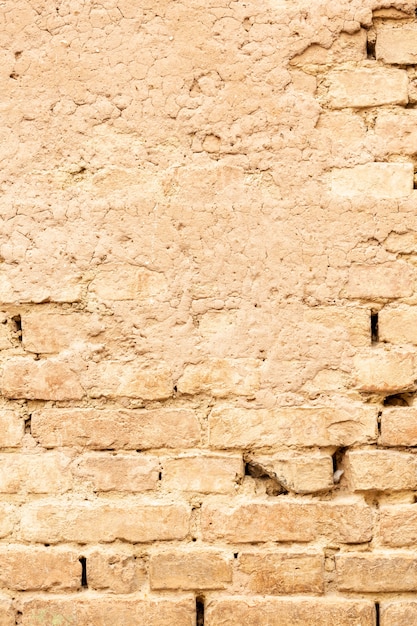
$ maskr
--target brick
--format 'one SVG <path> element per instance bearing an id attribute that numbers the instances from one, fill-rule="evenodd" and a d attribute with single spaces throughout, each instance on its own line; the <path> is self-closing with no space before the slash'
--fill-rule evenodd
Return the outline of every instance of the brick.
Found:
<path id="1" fill-rule="evenodd" d="M 0 546 L 0 558 L 2 566 L 0 573 L 0 583 L 2 587 L 19 591 L 42 590 L 51 590 L 55 591 L 80 589 L 81 583 L 81 565 L 78 552 L 65 549 L 53 549 L 16 545 Z"/>
<path id="2" fill-rule="evenodd" d="M 381 626 L 408 626 L 417 622 L 417 601 L 409 600 L 397 600 L 395 601 L 381 602 L 380 609 Z"/>
<path id="3" fill-rule="evenodd" d="M 105 550 L 101 549 L 90 552 L 86 555 L 87 579 L 89 588 L 91 589 L 110 592 L 120 594 L 124 594 L 136 592 L 142 588 L 147 578 L 146 568 L 144 560 L 132 554 L 124 553 L 119 550 Z"/>
<path id="4" fill-rule="evenodd" d="M 412 110 L 399 110 L 395 112 L 385 111 L 380 111 L 376 119 L 374 131 L 376 136 L 381 140 L 381 145 L 380 149 L 386 154 L 397 154 L 414 155 L 417 151 L 417 130 L 416 126 L 417 120 L 417 111 Z"/>
<path id="5" fill-rule="evenodd" d="M 407 297 L 412 295 L 414 291 L 415 276 L 413 267 L 403 262 L 396 262 L 394 263 L 386 263 L 379 265 L 354 265 L 350 268 L 348 280 L 343 292 L 348 298 L 377 300 L 384 299 L 390 299 Z"/>
<path id="6" fill-rule="evenodd" d="M 118 300 L 122 301 L 127 300 L 147 300 L 160 297 L 167 292 L 167 282 L 163 274 L 155 271 L 151 271 L 146 268 L 132 265 L 122 264 L 108 264 L 100 268 L 89 287 L 89 291 L 97 296 L 100 300 Z"/>
<path id="7" fill-rule="evenodd" d="M 417 311 L 412 307 L 405 309 L 397 309 L 384 307 L 379 313 L 378 319 L 379 339 L 382 342 L 404 344 L 411 343 L 417 346 Z"/>
<path id="8" fill-rule="evenodd" d="M 47 400 L 80 400 L 84 395 L 84 391 L 81 386 L 78 373 L 67 363 L 53 359 L 36 361 L 30 358 L 16 357 L 8 360 L 4 365 L 1 383 L 1 391 L 4 396 L 11 399 L 16 398 Z"/>
<path id="9" fill-rule="evenodd" d="M 348 70 L 335 71 L 328 74 L 329 89 L 327 98 L 330 108 L 337 109 L 349 107 L 356 108 L 371 107 L 389 104 L 396 104 L 405 105 L 408 101 L 408 80 L 406 71 L 398 69 L 380 68 L 376 67 L 371 69 L 363 68 Z"/>
<path id="10" fill-rule="evenodd" d="M 292 553 L 279 553 L 275 551 L 270 553 L 266 552 L 248 552 L 240 553 L 238 557 L 237 569 L 234 575 L 234 581 L 238 593 L 245 593 L 269 595 L 280 595 L 302 593 L 322 594 L 324 589 L 324 557 L 320 554 Z"/>
<path id="11" fill-rule="evenodd" d="M 14 529 L 16 521 L 16 512 L 14 507 L 8 504 L 0 503 L 0 538 L 8 536 Z"/>
<path id="12" fill-rule="evenodd" d="M 15 493 L 22 492 L 42 494 L 53 493 L 63 493 L 69 490 L 72 485 L 72 481 L 70 471 L 68 467 L 71 459 L 63 454 L 51 453 L 53 454 L 21 454 L 17 455 L 5 454 L 0 454 L 0 493 Z"/>
<path id="13" fill-rule="evenodd" d="M 413 181 L 414 171 L 412 163 L 394 163 L 373 162 L 351 167 L 333 169 L 331 175 L 331 192 L 341 197 L 368 196 L 376 198 L 391 198 L 395 199 L 409 196 L 413 190 Z"/>
<path id="14" fill-rule="evenodd" d="M 354 450 L 347 452 L 346 459 L 347 464 L 346 466 L 350 488 L 354 491 L 368 490 L 389 491 L 399 491 L 417 488 L 417 456 L 404 452 L 400 452 L 389 450 Z"/>
<path id="15" fill-rule="evenodd" d="M 350 344 L 356 347 L 365 346 L 369 346 L 370 340 L 370 330 L 369 309 L 352 306 L 342 308 L 330 306 L 314 307 L 306 310 L 303 315 L 303 319 L 311 324 L 315 324 L 337 331 L 339 335 L 343 335 Z"/>
<path id="16" fill-rule="evenodd" d="M 337 584 L 338 589 L 343 591 L 366 592 L 390 592 L 413 591 L 417 590 L 417 557 L 403 553 L 385 552 L 384 553 L 362 554 L 344 554 L 336 556 Z"/>
<path id="17" fill-rule="evenodd" d="M 249 543 L 247 542 L 284 541 L 309 542 L 320 536 L 344 543 L 359 543 L 369 541 L 372 536 L 372 514 L 370 508 L 357 501 L 353 503 L 302 503 L 298 501 L 288 500 L 281 496 L 279 502 L 247 502 L 229 506 L 213 503 L 205 503 L 202 508 L 202 522 L 203 538 L 208 541 L 223 540 L 230 542 Z"/>
<path id="18" fill-rule="evenodd" d="M 258 370 L 259 362 L 257 359 L 212 359 L 206 362 L 196 365 L 190 365 L 186 366 L 183 374 L 178 381 L 178 392 L 192 395 L 202 393 L 208 393 L 216 397 L 224 397 L 230 394 L 235 395 L 253 395 L 259 388 L 260 379 Z"/>
<path id="19" fill-rule="evenodd" d="M 23 505 L 21 521 L 21 533 L 24 540 L 53 544 L 64 541 L 87 542 L 111 542 L 117 539 L 133 542 L 144 543 L 150 541 L 184 539 L 188 532 L 190 512 L 187 506 L 179 504 L 140 504 L 81 502 L 62 503 L 41 501 L 36 503 Z"/>
<path id="20" fill-rule="evenodd" d="M 32 412 L 32 435 L 43 447 L 72 446 L 101 450 L 108 449 L 121 449 L 180 448 L 188 448 L 199 445 L 201 435 L 199 422 L 193 411 L 188 409 L 123 410 L 119 409 L 109 410 L 83 409 L 46 409 Z"/>
<path id="21" fill-rule="evenodd" d="M 381 434 L 379 440 L 380 444 L 386 446 L 417 446 L 417 409 L 405 407 L 393 408 L 386 408 L 382 411 L 381 422 Z"/>
<path id="22" fill-rule="evenodd" d="M 185 456 L 178 458 L 166 460 L 163 464 L 163 472 L 162 485 L 171 490 L 193 491 L 204 493 L 235 493 L 237 486 L 237 480 L 241 479 L 243 472 L 243 464 L 241 456 L 205 456 Z"/>
<path id="23" fill-rule="evenodd" d="M 251 454 L 249 459 L 254 461 L 267 471 L 271 476 L 276 476 L 280 484 L 288 490 L 298 493 L 312 493 L 332 489 L 334 485 L 333 478 L 333 461 L 331 455 L 302 455 L 286 456 L 281 454 L 269 455 L 261 455 Z"/>
<path id="24" fill-rule="evenodd" d="M 0 626 L 15 626 L 16 622 L 16 617 L 15 612 L 13 608 L 12 602 L 9 598 L 1 597 L 0 600 Z"/>
<path id="25" fill-rule="evenodd" d="M 249 409 L 221 406 L 213 409 L 209 416 L 209 430 L 210 446 L 219 449 L 274 447 L 281 444 L 307 446 L 326 446 L 333 445 L 342 446 L 375 441 L 377 434 L 377 408 L 352 404 L 351 409 L 327 407 L 286 407 L 275 409 Z"/>
<path id="26" fill-rule="evenodd" d="M 104 362 L 91 366 L 85 381 L 85 385 L 92 397 L 101 397 L 116 398 L 120 397 L 137 398 L 148 400 L 168 399 L 173 393 L 173 384 L 171 372 L 168 366 L 162 363 L 155 364 L 154 366 L 145 367 L 132 362 L 124 363 L 113 361 L 115 362 Z"/>
<path id="27" fill-rule="evenodd" d="M 135 493 L 155 489 L 159 480 L 159 463 L 156 457 L 147 457 L 138 454 L 126 456 L 122 455 L 102 454 L 84 454 L 75 465 L 74 475 L 90 483 L 94 491 L 118 491 Z"/>
<path id="28" fill-rule="evenodd" d="M 326 65 L 340 62 L 355 61 L 361 61 L 366 59 L 366 31 L 362 29 L 353 34 L 342 33 L 335 41 L 330 48 L 325 48 L 317 44 L 311 45 L 301 54 L 291 59 L 291 65 L 299 66 L 310 65 Z"/>
<path id="29" fill-rule="evenodd" d="M 408 390 L 413 389 L 416 376 L 416 366 L 414 353 L 397 351 L 387 351 L 384 349 L 374 349 L 371 353 L 363 354 L 357 354 L 354 359 L 354 366 L 353 383 L 358 390 L 365 392 L 392 394 Z"/>
<path id="30" fill-rule="evenodd" d="M 232 581 L 232 570 L 230 562 L 224 558 L 221 554 L 207 550 L 203 551 L 199 550 L 186 552 L 178 550 L 152 555 L 150 562 L 150 579 L 151 589 L 165 590 L 170 589 L 175 590 L 179 589 L 186 590 L 225 589 Z"/>
<path id="31" fill-rule="evenodd" d="M 81 314 L 74 313 L 68 314 L 36 311 L 22 314 L 21 318 L 22 324 L 22 340 L 23 348 L 28 352 L 39 354 L 54 354 L 66 349 L 74 342 L 86 342 L 89 338 L 86 325 L 89 318 Z"/>
<path id="32" fill-rule="evenodd" d="M 207 606 L 205 624 L 209 626 L 257 626 L 261 625 L 276 626 L 326 626 L 357 626 L 375 626 L 375 613 L 374 604 L 368 601 L 358 600 L 299 598 L 273 598 L 251 599 L 243 597 L 231 598 L 225 598 L 210 601 Z"/>
<path id="33" fill-rule="evenodd" d="M 91 597 L 77 597 L 76 602 L 72 596 L 62 597 L 47 597 L 23 599 L 21 603 L 22 616 L 21 621 L 22 626 L 47 625 L 59 625 L 70 624 L 98 626 L 137 626 L 142 623 L 151 626 L 193 626 L 195 617 L 195 599 L 187 596 L 178 596 L 174 599 L 156 598 L 147 597 L 146 599 L 136 598 L 132 600 L 115 596 L 110 598 L 97 596 Z"/>
<path id="34" fill-rule="evenodd" d="M 24 420 L 16 411 L 10 410 L 0 410 L 0 448 L 16 448 L 21 446 L 23 436 L 25 427 Z"/>
<path id="35" fill-rule="evenodd" d="M 380 535 L 382 544 L 392 547 L 400 547 L 414 545 L 417 540 L 417 508 L 415 505 L 397 504 L 399 505 L 382 507 L 380 511 Z"/>
<path id="36" fill-rule="evenodd" d="M 416 47 L 417 29 L 415 25 L 406 24 L 400 24 L 399 28 L 385 25 L 377 28 L 376 49 L 375 47 L 376 59 L 390 64 L 413 65 L 417 63 L 417 51 Z"/>

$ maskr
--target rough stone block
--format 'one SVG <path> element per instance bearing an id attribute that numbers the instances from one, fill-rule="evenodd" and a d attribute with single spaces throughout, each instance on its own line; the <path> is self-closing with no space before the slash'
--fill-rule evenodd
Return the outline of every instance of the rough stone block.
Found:
<path id="1" fill-rule="evenodd" d="M 380 536 L 383 545 L 387 545 L 391 547 L 403 547 L 415 545 L 417 538 L 417 513 L 415 505 L 397 504 L 399 505 L 382 507 L 380 511 Z"/>
<path id="2" fill-rule="evenodd" d="M 150 579 L 151 589 L 160 589 L 185 590 L 224 589 L 232 582 L 232 570 L 230 562 L 220 553 L 199 550 L 186 552 L 179 550 L 152 555 L 150 562 Z"/>
<path id="3" fill-rule="evenodd" d="M 0 583 L 2 587 L 20 591 L 51 590 L 49 591 L 76 590 L 81 587 L 81 565 L 78 552 L 64 548 L 54 549 L 16 545 L 9 545 L 0 547 L 0 557 L 2 565 L 0 573 Z"/>
<path id="4" fill-rule="evenodd" d="M 87 580 L 89 588 L 91 589 L 119 594 L 133 593 L 141 589 L 147 578 L 145 563 L 143 559 L 137 557 L 133 554 L 125 553 L 120 550 L 103 550 L 101 549 L 86 553 Z"/>
<path id="5" fill-rule="evenodd" d="M 123 363 L 112 361 L 110 362 L 103 362 L 91 367 L 88 374 L 85 378 L 84 384 L 92 397 L 101 397 L 116 398 L 120 397 L 139 398 L 146 400 L 156 400 L 169 398 L 173 393 L 173 384 L 171 370 L 165 363 L 159 363 L 152 366 L 142 366 L 133 362 Z"/>
<path id="6" fill-rule="evenodd" d="M 349 298 L 359 299 L 376 300 L 393 299 L 407 297 L 412 295 L 414 291 L 415 281 L 415 276 L 414 269 L 406 263 L 402 262 L 397 262 L 393 263 L 386 263 L 378 265 L 354 265 L 350 268 L 348 280 L 347 284 L 341 293 Z"/>
<path id="7" fill-rule="evenodd" d="M 72 486 L 72 479 L 69 467 L 71 459 L 63 454 L 55 453 L 46 454 L 0 454 L 0 493 L 14 493 L 23 492 L 41 494 L 55 493 L 60 494 L 69 490 Z"/>
<path id="8" fill-rule="evenodd" d="M 412 163 L 394 163 L 372 162 L 361 165 L 357 165 L 352 167 L 333 169 L 331 176 L 331 192 L 339 196 L 346 197 L 352 197 L 360 195 L 367 196 L 371 196 L 375 198 L 390 198 L 395 199 L 410 196 L 413 190 L 413 181 L 414 171 Z"/>
<path id="9" fill-rule="evenodd" d="M 68 363 L 53 359 L 36 361 L 32 359 L 23 357 L 16 357 L 8 360 L 4 365 L 1 383 L 1 391 L 4 396 L 11 399 L 31 399 L 64 401 L 69 400 L 80 400 L 84 395 L 84 391 L 80 383 L 79 373 Z"/>
<path id="10" fill-rule="evenodd" d="M 191 491 L 203 493 L 235 493 L 237 486 L 237 481 L 242 478 L 243 470 L 242 456 L 204 456 L 198 455 L 169 459 L 163 462 L 162 484 L 170 490 Z"/>
<path id="11" fill-rule="evenodd" d="M 395 600 L 381 603 L 380 610 L 381 626 L 409 626 L 417 621 L 417 601 L 409 600 Z"/>
<path id="12" fill-rule="evenodd" d="M 378 319 L 379 337 L 379 341 L 384 342 L 398 344 L 405 344 L 409 343 L 417 345 L 417 310 L 413 307 L 409 307 L 405 309 L 391 308 L 385 307 L 379 313 Z"/>
<path id="13" fill-rule="evenodd" d="M 336 556 L 337 584 L 338 589 L 343 591 L 364 592 L 396 592 L 415 591 L 417 587 L 417 557 L 411 554 L 384 552 L 385 553 L 361 554 L 344 554 Z"/>
<path id="14" fill-rule="evenodd" d="M 252 395 L 258 390 L 260 379 L 258 370 L 260 362 L 256 359 L 238 359 L 234 360 L 226 359 L 212 359 L 207 362 L 196 365 L 187 365 L 183 374 L 178 381 L 178 392 L 192 395 L 202 393 L 208 393 L 217 397 L 224 397 L 230 395 Z"/>
<path id="15" fill-rule="evenodd" d="M 363 28 L 354 34 L 342 33 L 329 48 L 325 48 L 317 44 L 313 44 L 306 49 L 303 53 L 291 59 L 291 65 L 299 66 L 310 65 L 323 65 L 351 61 L 361 61 L 366 59 L 366 31 Z"/>
<path id="16" fill-rule="evenodd" d="M 417 409 L 409 407 L 404 407 L 394 408 L 387 407 L 382 411 L 381 422 L 381 434 L 379 438 L 379 444 L 386 446 L 417 446 Z"/>
<path id="17" fill-rule="evenodd" d="M 123 455 L 101 454 L 84 454 L 75 464 L 74 475 L 89 483 L 94 491 L 116 491 L 134 493 L 155 489 L 158 485 L 159 475 L 159 463 L 157 457 L 147 457 L 139 454 L 127 456 Z"/>
<path id="18" fill-rule="evenodd" d="M 0 410 L 0 447 L 5 448 L 16 448 L 21 446 L 23 436 L 25 427 L 23 418 L 16 411 L 10 410 Z"/>
<path id="19" fill-rule="evenodd" d="M 350 486 L 353 491 L 396 491 L 417 489 L 417 456 L 409 453 L 389 450 L 352 450 L 347 453 L 346 458 L 347 463 L 346 467 Z"/>
<path id="20" fill-rule="evenodd" d="M 254 461 L 266 470 L 269 475 L 276 477 L 278 481 L 286 490 L 298 493 L 313 493 L 332 489 L 334 485 L 333 478 L 333 461 L 331 455 L 296 455 L 290 456 L 278 453 L 270 455 L 263 455 L 251 454 L 249 459 Z"/>
<path id="21" fill-rule="evenodd" d="M 396 104 L 405 105 L 408 101 L 408 81 L 407 74 L 404 70 L 396 69 L 374 67 L 376 68 L 361 68 L 349 70 L 339 70 L 329 73 L 328 77 L 329 89 L 327 99 L 330 107 L 336 109 L 349 107 L 354 108 L 371 107 L 389 104 Z"/>
<path id="22" fill-rule="evenodd" d="M 417 375 L 416 369 L 415 354 L 410 352 L 392 351 L 387 351 L 383 349 L 379 349 L 365 354 L 357 354 L 354 359 L 354 384 L 357 389 L 364 392 L 387 394 L 393 394 L 412 389 L 413 389 Z"/>
<path id="23" fill-rule="evenodd" d="M 86 325 L 88 320 L 87 316 L 75 313 L 67 314 L 47 312 L 33 311 L 22 315 L 22 343 L 25 350 L 32 353 L 41 354 L 55 354 L 67 349 L 71 344 L 88 341 L 89 337 Z"/>
<path id="24" fill-rule="evenodd" d="M 375 47 L 376 59 L 388 64 L 413 65 L 417 63 L 417 49 L 416 45 L 417 35 L 417 27 L 413 24 L 401 24 L 398 26 L 390 26 L 386 25 L 377 28 L 376 49 Z"/>
<path id="25" fill-rule="evenodd" d="M 394 112 L 381 110 L 379 111 L 376 119 L 374 131 L 376 136 L 380 141 L 380 150 L 386 154 L 397 154 L 414 155 L 417 151 L 417 111 L 412 109 L 408 110 L 400 110 Z"/>

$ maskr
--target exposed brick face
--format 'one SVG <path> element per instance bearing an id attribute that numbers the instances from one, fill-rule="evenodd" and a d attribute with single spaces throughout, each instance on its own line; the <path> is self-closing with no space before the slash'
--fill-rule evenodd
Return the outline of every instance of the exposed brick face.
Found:
<path id="1" fill-rule="evenodd" d="M 411 626 L 417 623 L 417 174 L 417 0 L 344 0 L 249 2 L 245 0 L 70 1 L 11 0 L 0 5 L 0 626 Z"/>

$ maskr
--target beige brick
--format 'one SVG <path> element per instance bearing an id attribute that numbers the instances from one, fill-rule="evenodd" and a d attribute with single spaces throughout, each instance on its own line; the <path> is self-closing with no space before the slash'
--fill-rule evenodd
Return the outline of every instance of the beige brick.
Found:
<path id="1" fill-rule="evenodd" d="M 243 471 L 243 462 L 241 456 L 234 456 L 230 457 L 220 456 L 205 456 L 185 456 L 173 459 L 169 459 L 163 462 L 163 472 L 162 485 L 171 490 L 194 491 L 204 493 L 233 493 L 236 491 L 237 481 L 242 477 Z"/>
<path id="2" fill-rule="evenodd" d="M 405 105 L 408 101 L 408 81 L 407 74 L 404 70 L 396 69 L 375 67 L 375 68 L 362 68 L 330 72 L 328 76 L 329 89 L 328 94 L 328 103 L 330 107 L 336 109 L 348 107 L 357 108 L 378 106 L 388 104 L 398 104 Z"/>
<path id="3" fill-rule="evenodd" d="M 146 569 L 144 560 L 131 554 L 121 552 L 120 550 L 103 550 L 101 549 L 90 552 L 86 555 L 87 579 L 88 585 L 90 589 L 100 590 L 119 594 L 132 593 L 141 589 L 147 578 Z"/>
<path id="4" fill-rule="evenodd" d="M 391 552 L 363 554 L 344 554 L 336 556 L 337 586 L 339 590 L 359 592 L 388 592 L 415 591 L 417 587 L 417 556 Z"/>
<path id="5" fill-rule="evenodd" d="M 324 557 L 320 554 L 292 553 L 279 553 L 275 551 L 270 553 L 258 552 L 245 552 L 239 554 L 234 580 L 238 593 L 245 593 L 269 595 L 280 595 L 302 593 L 322 594 L 324 589 Z"/>
<path id="6" fill-rule="evenodd" d="M 101 397 L 116 398 L 120 397 L 139 398 L 148 400 L 168 399 L 173 393 L 173 383 L 170 369 L 166 364 L 160 363 L 148 367 L 144 367 L 133 362 L 123 363 L 114 361 L 112 362 L 103 362 L 96 365 L 91 365 L 89 372 L 85 379 L 85 385 L 92 397 Z"/>
<path id="7" fill-rule="evenodd" d="M 411 296 L 414 292 L 415 280 L 415 276 L 414 269 L 406 263 L 402 262 L 396 262 L 394 263 L 386 263 L 379 265 L 354 265 L 350 268 L 348 281 L 342 293 L 349 298 L 374 300 L 400 298 Z"/>
<path id="8" fill-rule="evenodd" d="M 222 540 L 241 543 L 273 541 L 282 541 L 309 542 L 320 536 L 344 543 L 357 543 L 369 541 L 372 536 L 372 510 L 358 501 L 347 503 L 304 503 L 285 499 L 281 496 L 279 502 L 246 502 L 230 506 L 213 503 L 205 503 L 202 508 L 202 527 L 204 540 L 211 541 Z"/>
<path id="9" fill-rule="evenodd" d="M 187 596 L 178 596 L 172 599 L 146 597 L 146 599 L 136 598 L 132 600 L 115 596 L 108 598 L 104 596 L 84 597 L 77 597 L 76 601 L 72 596 L 59 597 L 23 598 L 21 605 L 22 615 L 21 622 L 22 626 L 66 624 L 100 626 L 137 626 L 142 623 L 151 626 L 192 626 L 195 615 L 195 599 Z"/>
<path id="10" fill-rule="evenodd" d="M 16 622 L 16 618 L 15 611 L 13 608 L 12 601 L 8 598 L 4 597 L 0 597 L 0 626 L 15 626 Z"/>
<path id="11" fill-rule="evenodd" d="M 67 314 L 35 311 L 22 314 L 22 340 L 23 346 L 26 351 L 38 354 L 54 354 L 66 349 L 73 343 L 84 342 L 89 338 L 86 325 L 89 319 L 87 316 L 75 313 Z"/>
<path id="12" fill-rule="evenodd" d="M 417 29 L 415 25 L 401 24 L 396 27 L 386 25 L 377 28 L 376 50 L 376 59 L 391 64 L 412 65 L 417 64 L 417 51 L 416 47 L 417 33 Z"/>
<path id="13" fill-rule="evenodd" d="M 50 590 L 57 591 L 66 589 L 75 590 L 81 587 L 81 565 L 78 552 L 62 549 L 32 547 L 17 545 L 0 546 L 0 557 L 2 565 L 0 576 L 0 583 L 2 587 L 10 589 L 23 591 L 38 590 Z"/>
<path id="14" fill-rule="evenodd" d="M 380 513 L 380 536 L 383 545 L 387 545 L 393 547 L 414 546 L 417 540 L 417 507 L 414 505 L 401 505 L 382 507 Z"/>
<path id="15" fill-rule="evenodd" d="M 197 365 L 190 365 L 186 366 L 183 374 L 178 381 L 178 392 L 192 395 L 202 393 L 208 393 L 217 397 L 224 397 L 230 394 L 235 395 L 252 395 L 258 390 L 260 380 L 258 368 L 260 362 L 255 359 L 238 359 L 234 360 L 226 359 L 212 359 L 208 361 Z"/>
<path id="16" fill-rule="evenodd" d="M 205 624 L 209 626 L 258 626 L 262 625 L 275 626 L 325 626 L 360 626 L 375 626 L 375 611 L 373 603 L 363 600 L 326 599 L 304 598 L 273 598 L 251 599 L 238 597 L 230 599 L 226 598 L 210 601 L 207 606 Z"/>
<path id="17" fill-rule="evenodd" d="M 417 617 L 417 601 L 409 600 L 395 600 L 381 603 L 380 610 L 381 626 L 409 626 L 412 624 L 416 623 Z"/>
<path id="18" fill-rule="evenodd" d="M 224 558 L 221 554 L 209 551 L 194 550 L 186 552 L 177 550 L 153 555 L 150 561 L 150 579 L 151 589 L 160 589 L 185 590 L 224 589 L 232 582 L 232 570 L 230 562 Z"/>
<path id="19" fill-rule="evenodd" d="M 405 407 L 393 408 L 387 408 L 382 411 L 381 422 L 381 434 L 379 440 L 380 444 L 386 446 L 417 446 L 417 409 Z"/>
<path id="20" fill-rule="evenodd" d="M 381 145 L 380 149 L 386 154 L 399 154 L 414 155 L 417 151 L 417 130 L 416 126 L 417 120 L 417 111 L 411 109 L 409 110 L 399 110 L 394 112 L 381 110 L 378 114 L 375 125 L 374 131 L 376 135 L 381 141 Z"/>
<path id="21" fill-rule="evenodd" d="M 30 358 L 16 357 L 5 362 L 1 384 L 1 391 L 4 396 L 11 399 L 16 398 L 48 400 L 80 400 L 84 395 L 84 391 L 81 386 L 78 373 L 67 363 L 53 359 L 36 361 Z"/>
<path id="22" fill-rule="evenodd" d="M 346 467 L 349 479 L 350 488 L 354 491 L 368 490 L 389 491 L 399 491 L 417 488 L 417 456 L 408 453 L 389 450 L 354 450 L 347 452 L 346 459 L 347 463 Z"/>
<path id="23" fill-rule="evenodd" d="M 363 346 L 368 346 L 370 343 L 370 318 L 369 309 L 351 306 L 342 308 L 329 306 L 327 307 L 314 307 L 306 310 L 303 315 L 304 320 L 310 323 L 319 325 L 329 329 L 334 329 L 343 334 L 352 346 L 356 347 Z"/>
<path id="24" fill-rule="evenodd" d="M 323 65 L 351 61 L 361 61 L 366 59 L 366 31 L 362 29 L 354 34 L 341 33 L 329 49 L 317 44 L 310 45 L 302 54 L 298 55 L 291 60 L 291 65 L 299 66 L 310 65 Z"/>
<path id="25" fill-rule="evenodd" d="M 248 409 L 223 406 L 213 409 L 209 417 L 210 443 L 212 447 L 220 449 L 273 447 L 281 444 L 307 446 L 326 446 L 333 445 L 342 446 L 375 441 L 377 434 L 377 409 L 373 407 L 365 407 L 352 404 L 352 408 L 314 407 L 286 407 L 275 409 Z"/>
<path id="26" fill-rule="evenodd" d="M 24 420 L 16 411 L 10 410 L 0 410 L 0 447 L 5 448 L 9 447 L 14 448 L 20 447 L 21 445 L 25 427 Z"/>
<path id="27" fill-rule="evenodd" d="M 96 276 L 90 285 L 89 290 L 102 300 L 145 300 L 154 298 L 165 294 L 167 290 L 167 283 L 164 275 L 158 272 L 148 270 L 147 268 L 124 264 L 109 264 L 99 269 Z"/>
<path id="28" fill-rule="evenodd" d="M 65 541 L 86 542 L 111 542 L 119 539 L 136 543 L 164 540 L 184 539 L 188 532 L 190 512 L 187 506 L 180 504 L 149 504 L 101 503 L 84 501 L 80 502 L 60 503 L 56 500 L 49 502 L 43 501 L 25 505 L 22 510 L 21 525 L 21 533 L 24 540 L 45 543 L 56 543 Z"/>
<path id="29" fill-rule="evenodd" d="M 334 487 L 333 476 L 333 461 L 331 455 L 302 455 L 286 456 L 282 454 L 268 455 L 261 455 L 251 454 L 249 459 L 254 461 L 262 467 L 266 469 L 268 474 L 276 477 L 280 484 L 288 490 L 298 493 L 309 493 L 318 492 L 330 489 Z"/>
<path id="30" fill-rule="evenodd" d="M 158 486 L 159 474 L 159 463 L 157 458 L 144 456 L 139 454 L 127 456 L 123 455 L 101 454 L 84 454 L 76 464 L 73 474 L 90 483 L 94 491 L 103 491 L 140 492 L 154 489 Z"/>
<path id="31" fill-rule="evenodd" d="M 395 199 L 409 196 L 413 190 L 413 181 L 414 169 L 412 163 L 393 163 L 373 162 L 352 167 L 333 169 L 331 175 L 331 192 L 341 197 L 367 196 L 371 196 L 375 198 L 391 198 Z"/>
<path id="32" fill-rule="evenodd" d="M 358 390 L 365 392 L 370 392 L 386 394 L 392 394 L 412 389 L 414 388 L 414 382 L 416 378 L 416 362 L 414 353 L 397 351 L 387 351 L 383 348 L 373 350 L 369 353 L 356 355 L 354 359 L 354 370 L 353 383 Z"/>
<path id="33" fill-rule="evenodd" d="M 341 142 L 350 144 L 354 141 L 364 141 L 366 137 L 366 126 L 361 116 L 350 111 L 341 110 L 339 111 L 323 111 L 320 115 L 316 128 L 321 134 L 335 142 Z"/>
<path id="34" fill-rule="evenodd" d="M 132 410 L 58 409 L 41 410 L 32 412 L 32 435 L 43 447 L 72 446 L 101 450 L 106 449 L 128 449 L 171 448 L 189 448 L 200 444 L 200 425 L 193 411 L 188 409 Z"/>
<path id="35" fill-rule="evenodd" d="M 16 512 L 14 507 L 8 504 L 0 503 L 0 538 L 8 536 L 14 529 L 16 522 Z"/>
<path id="36" fill-rule="evenodd" d="M 20 491 L 31 493 L 43 494 L 52 493 L 63 493 L 67 491 L 71 488 L 72 484 L 71 474 L 69 468 L 70 458 L 62 454 L 51 453 L 49 454 L 0 454 L 0 493 L 16 493 Z"/>
<path id="37" fill-rule="evenodd" d="M 395 309 L 386 307 L 381 310 L 378 317 L 379 340 L 383 342 L 403 344 L 411 343 L 417 346 L 417 310 L 411 307 L 404 309 Z"/>

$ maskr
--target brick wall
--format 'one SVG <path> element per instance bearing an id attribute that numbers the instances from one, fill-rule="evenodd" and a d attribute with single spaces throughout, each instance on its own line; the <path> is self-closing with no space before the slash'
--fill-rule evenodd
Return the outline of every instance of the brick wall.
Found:
<path id="1" fill-rule="evenodd" d="M 0 5 L 0 120 L 0 626 L 302 626 L 408 626 L 417 622 L 417 215 L 416 211 L 417 97 L 417 6 L 414 1 L 350 0 L 200 1 L 69 0 L 7 0 Z"/>

